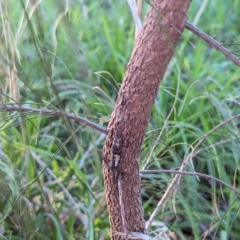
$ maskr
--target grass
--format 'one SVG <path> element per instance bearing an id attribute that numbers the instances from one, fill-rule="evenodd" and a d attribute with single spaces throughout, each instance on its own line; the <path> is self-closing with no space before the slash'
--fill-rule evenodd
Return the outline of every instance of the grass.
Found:
<path id="1" fill-rule="evenodd" d="M 20 102 L 25 106 L 40 108 L 57 109 L 79 115 L 106 126 L 114 105 L 119 87 L 134 44 L 134 26 L 127 3 L 123 1 L 80 1 L 49 1 L 37 2 L 7 0 L 1 4 L 1 60 L 0 77 L 1 99 L 3 103 Z M 1 113 L 0 142 L 0 233 L 1 239 L 109 239 L 109 223 L 104 196 L 104 188 L 100 163 L 96 150 L 102 148 L 104 137 L 96 131 L 68 120 L 55 117 L 14 113 Z M 214 176 L 238 188 L 239 180 L 239 117 L 218 128 L 201 144 L 197 145 L 201 138 L 216 126 L 239 113 L 239 83 L 240 69 L 234 65 L 220 53 L 205 44 L 202 40 L 185 30 L 174 57 L 162 83 L 152 112 L 141 155 L 141 167 L 145 164 L 151 151 L 151 157 L 147 169 L 171 169 L 178 168 L 192 147 L 200 152 L 192 160 L 192 164 L 186 170 L 200 172 Z M 239 197 L 229 189 L 212 180 L 184 175 L 178 188 L 158 215 L 150 232 L 156 230 L 162 221 L 182 239 L 227 239 L 239 239 L 238 224 L 240 220 L 239 211 Z M 239 44 L 238 0 L 231 4 L 227 1 L 200 1 L 194 0 L 191 5 L 188 19 L 220 42 Z M 173 174 L 144 174 L 142 178 L 142 193 L 145 218 L 147 220 L 173 177 Z M 226 45 L 233 51 L 239 51 L 238 45 Z M 154 143 L 162 130 L 161 137 L 153 150 Z M 200 12 L 201 6 L 204 10 L 199 18 L 194 17 Z"/>

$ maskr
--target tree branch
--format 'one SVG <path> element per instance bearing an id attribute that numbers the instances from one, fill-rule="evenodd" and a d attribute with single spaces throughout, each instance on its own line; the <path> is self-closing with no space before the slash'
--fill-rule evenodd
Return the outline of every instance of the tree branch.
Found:
<path id="1" fill-rule="evenodd" d="M 226 57 L 232 61 L 235 64 L 240 67 L 240 59 L 234 56 L 229 50 L 222 46 L 222 44 L 221 44 L 205 33 L 201 30 L 196 27 L 187 21 L 186 22 L 185 28 L 189 30 L 201 38 L 212 46 L 217 50 L 221 52 Z"/>
<path id="2" fill-rule="evenodd" d="M 15 104 L 3 104 L 5 105 L 0 105 L 0 112 L 16 112 L 32 114 L 47 115 L 64 118 L 67 118 L 83 124 L 88 126 L 102 133 L 107 134 L 107 129 L 100 125 L 92 122 L 89 120 L 85 118 L 74 115 L 75 114 L 60 112 L 61 111 L 56 111 L 45 109 L 38 109 L 27 107 L 23 107 L 19 105 Z"/>

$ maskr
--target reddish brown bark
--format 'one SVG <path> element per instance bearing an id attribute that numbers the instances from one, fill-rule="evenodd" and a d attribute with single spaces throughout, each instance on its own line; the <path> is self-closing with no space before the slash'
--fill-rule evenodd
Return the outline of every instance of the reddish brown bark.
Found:
<path id="1" fill-rule="evenodd" d="M 187 17 L 187 11 L 191 0 L 156 0 L 151 2 L 152 6 L 146 18 L 142 32 L 140 34 L 128 65 L 124 79 L 120 90 L 115 108 L 108 126 L 108 133 L 103 152 L 106 159 L 112 160 L 112 146 L 114 135 L 116 131 L 120 134 L 122 139 L 121 158 L 119 165 L 119 169 L 122 173 L 123 199 L 128 231 L 140 232 L 144 233 L 145 227 L 142 205 L 140 187 L 139 162 L 139 158 L 144 135 L 150 117 L 150 113 L 161 81 L 163 77 L 169 62 L 173 54 L 178 41 L 184 28 Z M 103 163 L 106 198 L 109 212 L 112 235 L 112 239 L 125 239 L 125 237 L 115 234 L 115 231 L 124 233 L 119 203 L 117 182 L 114 181 L 112 171 Z"/>

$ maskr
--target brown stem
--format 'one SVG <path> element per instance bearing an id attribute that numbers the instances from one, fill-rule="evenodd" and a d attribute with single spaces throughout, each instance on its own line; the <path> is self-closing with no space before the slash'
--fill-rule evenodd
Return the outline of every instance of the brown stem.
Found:
<path id="1" fill-rule="evenodd" d="M 168 64 L 173 55 L 176 46 L 185 26 L 190 0 L 156 0 L 151 2 L 151 8 L 147 15 L 143 28 L 139 36 L 128 65 L 124 79 L 120 89 L 116 105 L 111 117 L 108 127 L 108 133 L 104 147 L 103 154 L 105 158 L 109 162 L 114 162 L 113 153 L 113 143 L 116 132 L 121 138 L 121 151 L 118 151 L 121 158 L 117 167 L 122 177 L 122 194 L 128 231 L 145 233 L 145 225 L 142 206 L 140 186 L 139 159 L 142 144 L 145 132 L 150 116 L 151 110 L 157 94 L 160 82 L 163 78 Z M 106 166 L 108 164 L 103 164 L 106 197 L 110 218 L 112 239 L 124 239 L 122 235 L 112 234 L 118 232 L 124 233 L 124 229 L 121 214 L 121 209 L 119 204 L 118 183 L 114 181 L 112 169 Z"/>

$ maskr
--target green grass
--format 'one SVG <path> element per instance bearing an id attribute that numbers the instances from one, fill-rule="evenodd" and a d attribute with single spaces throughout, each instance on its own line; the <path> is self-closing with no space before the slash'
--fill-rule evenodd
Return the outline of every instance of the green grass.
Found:
<path id="1" fill-rule="evenodd" d="M 20 102 L 27 107 L 57 109 L 85 117 L 106 127 L 134 44 L 134 25 L 127 3 L 123 1 L 69 1 L 66 14 L 66 1 L 42 1 L 35 9 L 33 0 L 29 3 L 24 14 L 23 6 L 29 1 L 4 0 L 1 6 L 0 80 L 1 98 L 2 103 Z M 0 132 L 0 239 L 109 239 L 109 222 L 104 195 L 104 188 L 100 163 L 96 149 L 102 149 L 104 137 L 96 131 L 71 121 L 49 116 L 24 114 L 14 113 L 1 113 Z M 184 158 L 203 136 L 216 126 L 233 116 L 240 113 L 239 100 L 239 83 L 240 69 L 202 40 L 185 30 L 161 86 L 153 108 L 141 155 L 141 167 L 145 164 L 151 151 L 153 151 L 147 169 L 174 169 L 180 166 Z M 190 176 L 184 176 L 179 187 L 158 215 L 150 232 L 155 231 L 160 221 L 164 222 L 170 230 L 185 239 L 204 239 L 204 235 L 210 229 L 205 239 L 239 239 L 239 197 L 226 187 L 212 180 Z M 201 144 L 195 150 L 200 152 L 192 160 L 195 171 L 214 176 L 237 188 L 239 183 L 240 148 L 239 135 L 239 117 L 217 129 Z M 238 13 L 240 2 L 218 1 L 201 1 L 193 0 L 187 18 L 211 36 L 223 43 L 240 43 Z M 170 174 L 144 174 L 142 178 L 142 192 L 145 220 L 149 218 L 174 175 Z M 195 17 L 204 2 L 208 3 L 198 20 Z M 226 45 L 232 51 L 239 51 L 239 45 Z M 161 138 L 152 149 L 161 131 Z M 167 117 L 174 105 L 173 112 L 166 121 Z M 187 171 L 193 171 L 193 167 L 189 166 Z"/>

